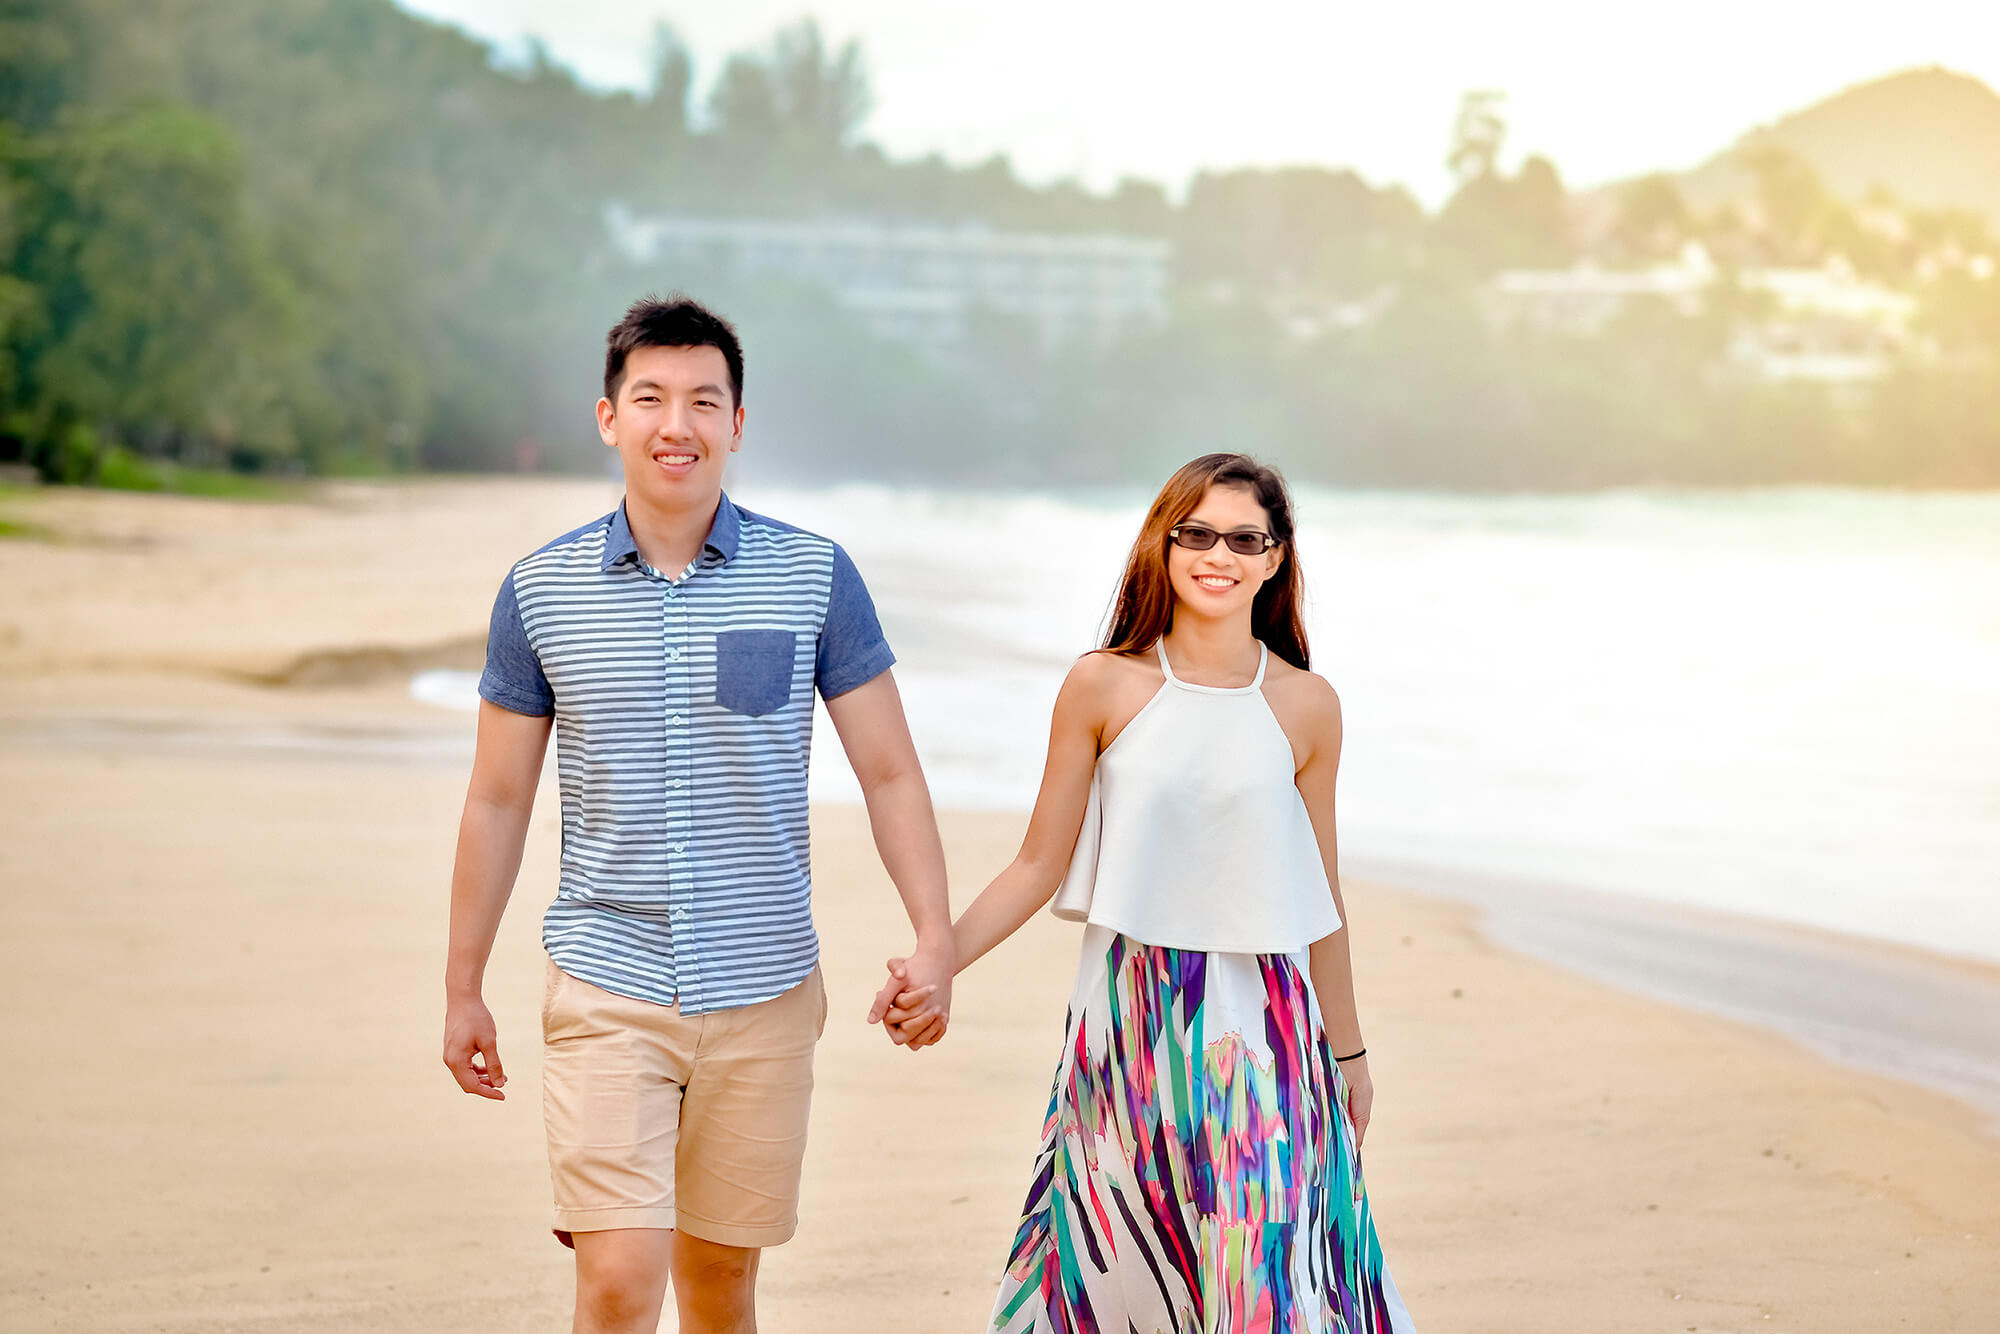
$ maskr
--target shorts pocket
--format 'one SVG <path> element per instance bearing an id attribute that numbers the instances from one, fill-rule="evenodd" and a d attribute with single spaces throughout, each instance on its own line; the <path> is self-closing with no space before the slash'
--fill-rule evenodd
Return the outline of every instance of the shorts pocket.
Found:
<path id="1" fill-rule="evenodd" d="M 784 707 L 790 700 L 793 686 L 797 636 L 794 632 L 777 630 L 733 630 L 716 634 L 716 704 L 729 711 L 750 716 L 766 715 Z"/>
<path id="2" fill-rule="evenodd" d="M 546 1041 L 551 1031 L 556 999 L 564 974 L 551 958 L 546 963 L 545 983 L 541 1009 L 541 1015 L 544 1037 Z"/>

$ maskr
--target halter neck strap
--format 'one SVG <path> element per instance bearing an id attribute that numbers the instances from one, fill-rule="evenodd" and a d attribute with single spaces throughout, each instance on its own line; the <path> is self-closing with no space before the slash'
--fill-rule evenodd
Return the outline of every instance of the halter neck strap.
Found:
<path id="1" fill-rule="evenodd" d="M 1247 686 L 1235 687 L 1206 686 L 1182 680 L 1173 671 L 1164 646 L 1164 637 L 1156 642 L 1156 649 L 1162 669 L 1167 681 L 1184 689 L 1216 693 L 1246 693 L 1260 689 L 1265 679 L 1269 655 L 1268 647 L 1259 640 L 1259 662 L 1253 679 Z"/>

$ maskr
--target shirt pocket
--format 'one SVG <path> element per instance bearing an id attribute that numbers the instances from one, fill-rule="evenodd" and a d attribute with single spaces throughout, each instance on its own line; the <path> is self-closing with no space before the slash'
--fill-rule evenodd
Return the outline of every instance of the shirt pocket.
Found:
<path id="1" fill-rule="evenodd" d="M 752 716 L 766 715 L 785 707 L 791 697 L 794 682 L 797 636 L 794 632 L 778 630 L 738 630 L 719 632 L 716 637 L 716 705 L 731 712 Z"/>

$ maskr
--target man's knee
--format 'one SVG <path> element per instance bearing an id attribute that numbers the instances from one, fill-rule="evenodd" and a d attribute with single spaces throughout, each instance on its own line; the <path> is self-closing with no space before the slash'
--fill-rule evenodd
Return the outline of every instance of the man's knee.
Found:
<path id="1" fill-rule="evenodd" d="M 656 1324 L 663 1293 L 658 1298 L 637 1283 L 612 1280 L 588 1285 L 580 1283 L 577 1298 L 583 1328 L 595 1330 L 620 1330 L 644 1328 L 649 1319 Z"/>
<path id="2" fill-rule="evenodd" d="M 667 1283 L 669 1262 L 664 1233 L 655 1238 L 634 1234 L 579 1234 L 579 1242 L 589 1235 L 590 1241 L 577 1247 L 577 1302 L 580 1328 L 592 1329 L 650 1328 L 657 1319 Z"/>
<path id="3" fill-rule="evenodd" d="M 711 1317 L 746 1315 L 752 1308 L 759 1253 L 757 1249 L 723 1246 L 678 1232 L 673 1253 L 673 1279 L 678 1302 L 685 1312 Z"/>

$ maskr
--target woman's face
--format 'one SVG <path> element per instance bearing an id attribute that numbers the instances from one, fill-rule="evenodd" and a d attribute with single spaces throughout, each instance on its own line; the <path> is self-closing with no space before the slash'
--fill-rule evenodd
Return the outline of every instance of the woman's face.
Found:
<path id="1" fill-rule="evenodd" d="M 1206 550 L 1195 551 L 1170 540 L 1167 552 L 1169 578 L 1178 606 L 1205 618 L 1227 619 L 1239 614 L 1247 615 L 1259 588 L 1281 568 L 1284 548 L 1275 546 L 1251 556 L 1231 550 L 1226 541 L 1218 540 Z M 1243 532 L 1272 536 L 1268 514 L 1249 487 L 1230 485 L 1211 486 L 1178 528 L 1202 528 L 1221 535 Z"/>

